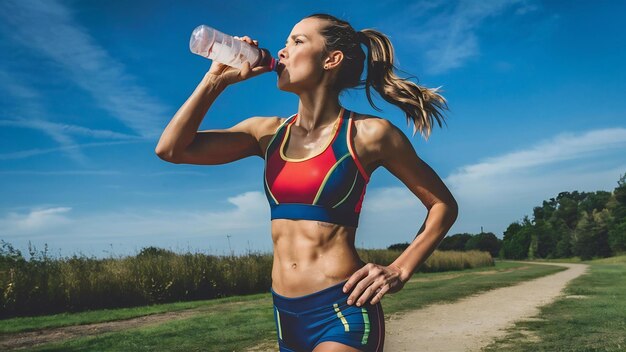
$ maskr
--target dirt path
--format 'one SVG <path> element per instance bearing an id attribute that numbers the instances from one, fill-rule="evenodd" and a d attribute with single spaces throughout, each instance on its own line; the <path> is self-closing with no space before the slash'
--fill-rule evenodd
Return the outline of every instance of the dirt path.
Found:
<path id="1" fill-rule="evenodd" d="M 0 350 L 4 350 L 19 349 L 74 338 L 101 334 L 103 333 L 122 330 L 166 322 L 179 319 L 183 319 L 202 312 L 199 308 L 186 310 L 154 314 L 128 319 L 108 322 L 62 327 L 0 336 Z"/>
<path id="2" fill-rule="evenodd" d="M 583 264 L 551 263 L 542 262 L 537 264 L 564 266 L 570 268 L 558 273 L 524 282 L 513 286 L 496 289 L 480 294 L 467 297 L 450 304 L 434 304 L 418 310 L 402 314 L 392 315 L 386 321 L 386 329 L 385 352 L 420 351 L 428 352 L 443 351 L 479 351 L 497 337 L 504 335 L 504 330 L 516 321 L 530 319 L 540 312 L 538 308 L 555 300 L 569 281 L 585 273 L 589 265 Z"/>

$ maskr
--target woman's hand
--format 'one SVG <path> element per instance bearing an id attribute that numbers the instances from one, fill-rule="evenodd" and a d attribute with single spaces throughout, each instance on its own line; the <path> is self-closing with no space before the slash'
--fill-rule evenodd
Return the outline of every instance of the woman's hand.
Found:
<path id="1" fill-rule="evenodd" d="M 349 295 L 347 303 L 350 305 L 356 302 L 357 306 L 362 306 L 365 302 L 371 298 L 371 305 L 378 303 L 386 293 L 395 293 L 401 290 L 405 284 L 400 278 L 402 271 L 399 267 L 393 265 L 385 266 L 372 263 L 368 263 L 353 274 L 349 279 L 344 286 L 344 292 L 349 292 L 354 286 L 354 291 Z"/>
<path id="2" fill-rule="evenodd" d="M 207 75 L 213 75 L 213 78 L 227 85 L 239 82 L 259 75 L 271 71 L 270 67 L 266 66 L 259 66 L 251 68 L 249 63 L 245 61 L 241 70 L 218 62 L 214 60 L 213 61 Z M 258 47 L 258 41 L 254 40 L 247 36 L 240 38 L 235 35 L 234 39 L 244 41 L 254 46 Z"/>

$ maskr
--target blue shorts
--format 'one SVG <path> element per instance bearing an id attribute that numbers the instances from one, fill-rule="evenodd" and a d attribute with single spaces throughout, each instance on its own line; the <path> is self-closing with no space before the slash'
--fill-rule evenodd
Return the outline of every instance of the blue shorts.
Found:
<path id="1" fill-rule="evenodd" d="M 347 300 L 350 293 L 343 293 L 343 285 L 349 280 L 345 281 L 311 294 L 303 296 L 291 298 L 279 295 L 271 289 L 274 306 L 274 315 L 280 352 L 298 352 L 311 351 L 320 343 L 326 341 L 335 341 L 358 349 L 362 351 L 381 352 L 383 348 L 385 333 L 384 319 L 381 301 L 373 305 L 368 301 L 359 308 L 356 304 L 348 305 Z"/>

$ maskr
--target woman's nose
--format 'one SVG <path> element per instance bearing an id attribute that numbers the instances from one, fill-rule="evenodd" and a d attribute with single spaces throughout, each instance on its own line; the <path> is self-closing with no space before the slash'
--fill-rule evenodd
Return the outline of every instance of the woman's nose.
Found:
<path id="1" fill-rule="evenodd" d="M 284 48 L 280 50 L 279 50 L 278 54 L 278 58 L 280 59 L 284 59 L 285 57 L 285 50 Z"/>

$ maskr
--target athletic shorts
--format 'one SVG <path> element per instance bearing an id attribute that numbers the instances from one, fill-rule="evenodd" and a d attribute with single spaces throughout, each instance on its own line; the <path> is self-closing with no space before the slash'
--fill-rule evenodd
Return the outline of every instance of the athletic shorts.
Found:
<path id="1" fill-rule="evenodd" d="M 385 333 L 384 319 L 382 306 L 380 301 L 373 305 L 369 301 L 357 308 L 355 303 L 348 305 L 346 300 L 351 292 L 343 293 L 343 286 L 349 280 L 345 281 L 311 294 L 303 296 L 291 298 L 279 295 L 271 289 L 274 306 L 274 315 L 280 352 L 300 352 L 311 351 L 320 343 L 326 341 L 335 341 L 356 348 L 361 351 L 382 352 L 383 348 Z"/>

